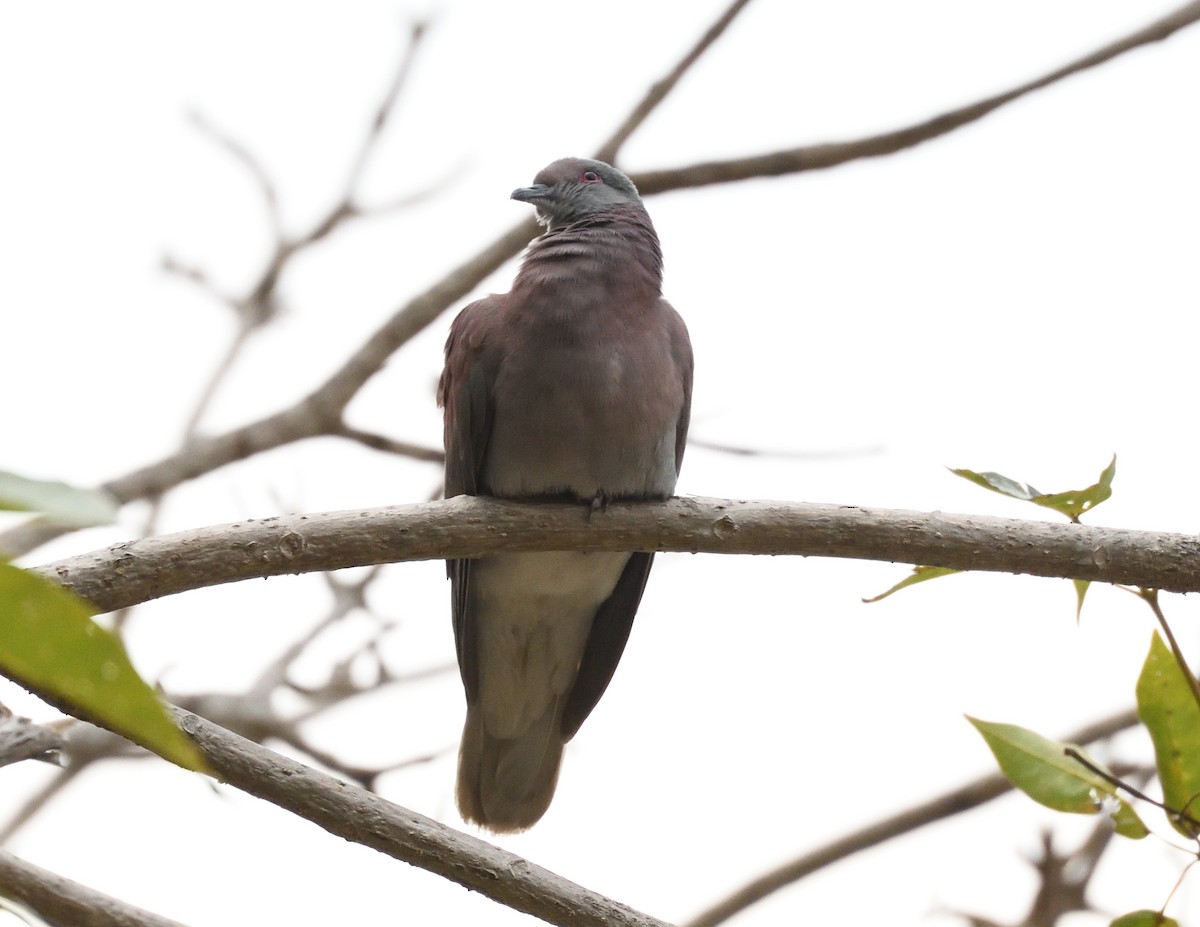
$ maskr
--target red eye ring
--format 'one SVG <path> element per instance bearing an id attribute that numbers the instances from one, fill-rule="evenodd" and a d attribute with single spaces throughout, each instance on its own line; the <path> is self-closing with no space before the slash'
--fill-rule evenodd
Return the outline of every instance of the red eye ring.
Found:
<path id="1" fill-rule="evenodd" d="M 600 176 L 594 171 L 588 171 L 584 172 L 581 176 L 581 182 L 584 184 L 592 184 L 601 182 Z"/>

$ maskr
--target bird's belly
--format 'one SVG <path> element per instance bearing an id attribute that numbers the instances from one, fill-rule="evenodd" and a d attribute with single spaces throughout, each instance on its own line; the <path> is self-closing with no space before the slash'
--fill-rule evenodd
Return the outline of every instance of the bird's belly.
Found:
<path id="1" fill-rule="evenodd" d="M 554 699 L 564 696 L 574 682 L 595 613 L 612 592 L 629 558 L 629 553 L 548 552 L 498 555 L 479 559 L 472 566 L 471 583 L 478 610 L 480 704 L 486 729 L 495 737 L 515 738 L 537 720 Z"/>

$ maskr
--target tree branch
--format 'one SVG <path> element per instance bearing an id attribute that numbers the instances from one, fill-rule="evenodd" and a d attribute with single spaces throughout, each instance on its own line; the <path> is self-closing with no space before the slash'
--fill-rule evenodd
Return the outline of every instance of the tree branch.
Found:
<path id="1" fill-rule="evenodd" d="M 664 927 L 668 925 L 563 878 L 520 857 L 393 804 L 365 790 L 286 758 L 182 709 L 170 707 L 175 720 L 199 747 L 211 769 L 220 780 L 317 824 L 329 832 L 441 876 L 524 913 L 564 927 Z M 0 894 L 29 907 L 57 927 L 181 927 L 22 862 L 0 850 Z"/>
<path id="2" fill-rule="evenodd" d="M 51 927 L 184 927 L 181 923 L 146 911 L 22 860 L 0 849 L 0 895 L 30 910 Z"/>
<path id="3" fill-rule="evenodd" d="M 248 579 L 401 561 L 483 556 L 503 552 L 568 550 L 591 551 L 659 551 L 814 556 L 875 560 L 1147 586 L 1174 592 L 1200 591 L 1200 536 L 975 516 L 788 502 L 677 498 L 663 502 L 615 503 L 598 516 L 581 504 L 514 502 L 483 497 L 460 497 L 421 504 L 250 520 L 132 541 L 51 563 L 36 569 L 107 611 L 196 588 Z"/>
<path id="4" fill-rule="evenodd" d="M 309 820 L 329 832 L 441 876 L 524 913 L 564 927 L 668 927 L 662 922 L 571 882 L 520 857 L 396 805 L 358 787 L 347 784 L 229 732 L 177 707 L 172 714 L 200 749 L 208 763 L 221 780 Z"/>
<path id="5" fill-rule="evenodd" d="M 973 781 L 838 839 L 758 877 L 726 898 L 685 923 L 683 927 L 715 927 L 773 893 L 830 865 L 932 823 L 975 808 L 1013 790 L 1005 776 L 994 774 Z M 1062 741 L 1081 745 L 1107 738 L 1138 723 L 1136 711 L 1128 710 L 1090 724 L 1067 735 Z"/>
<path id="6" fill-rule="evenodd" d="M 411 24 L 406 50 L 383 99 L 377 107 L 375 115 L 355 157 L 344 188 L 342 204 L 357 210 L 357 192 L 365 168 L 394 112 L 402 91 L 408 80 L 419 48 L 428 30 L 428 22 L 418 21 Z M 337 222 L 332 212 L 326 222 Z"/>
<path id="7" fill-rule="evenodd" d="M 622 124 L 598 150 L 595 158 L 614 164 L 620 148 L 672 91 L 686 73 L 727 29 L 750 0 L 735 0 L 728 8 L 666 76 L 651 86 L 647 93 Z"/>
<path id="8" fill-rule="evenodd" d="M 0 767 L 29 759 L 38 759 L 57 763 L 64 745 L 63 737 L 57 730 L 14 715 L 6 706 L 0 705 Z"/>
<path id="9" fill-rule="evenodd" d="M 834 167 L 851 161 L 887 155 L 911 148 L 978 120 L 1004 105 L 1081 72 L 1105 63 L 1131 50 L 1163 40 L 1200 19 L 1200 2 L 1191 2 L 1172 13 L 1131 34 L 1051 72 L 999 94 L 941 114 L 927 120 L 889 132 L 856 140 L 800 147 L 753 156 L 635 174 L 631 177 L 643 195 L 765 177 L 778 176 Z"/>

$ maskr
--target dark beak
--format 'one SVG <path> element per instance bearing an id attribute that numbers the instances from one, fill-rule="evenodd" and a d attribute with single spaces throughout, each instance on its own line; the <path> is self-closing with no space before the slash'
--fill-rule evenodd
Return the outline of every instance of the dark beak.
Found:
<path id="1" fill-rule="evenodd" d="M 515 189 L 512 193 L 510 198 L 518 201 L 532 203 L 537 203 L 547 199 L 551 196 L 552 186 L 545 184 L 535 184 L 530 186 Z"/>

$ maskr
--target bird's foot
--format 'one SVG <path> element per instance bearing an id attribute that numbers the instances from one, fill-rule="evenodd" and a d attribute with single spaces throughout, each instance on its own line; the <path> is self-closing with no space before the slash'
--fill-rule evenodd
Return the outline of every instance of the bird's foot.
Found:
<path id="1" fill-rule="evenodd" d="M 610 501 L 608 494 L 601 490 L 594 495 L 589 504 L 589 520 L 596 512 L 606 512 Z"/>

